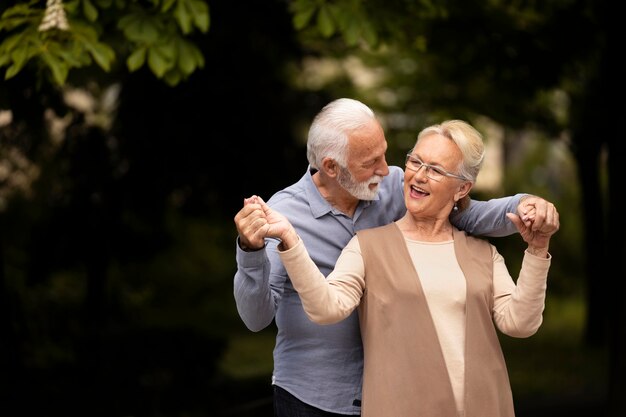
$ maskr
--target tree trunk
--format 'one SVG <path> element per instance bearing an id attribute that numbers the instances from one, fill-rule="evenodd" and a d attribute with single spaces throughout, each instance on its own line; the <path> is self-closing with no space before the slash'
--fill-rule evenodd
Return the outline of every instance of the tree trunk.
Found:
<path id="1" fill-rule="evenodd" d="M 579 180 L 583 196 L 581 200 L 583 218 L 582 225 L 583 229 L 582 240 L 586 257 L 583 261 L 585 274 L 587 314 L 583 337 L 586 345 L 597 347 L 604 346 L 606 342 L 607 317 L 606 306 L 606 283 L 602 278 L 607 277 L 605 255 L 605 233 L 603 196 L 600 178 L 601 154 L 601 142 L 590 138 L 591 133 L 582 126 L 582 130 L 572 132 L 572 140 L 574 144 L 574 150 L 573 154 L 577 163 Z M 588 120 L 597 120 L 584 111 L 580 116 Z"/>

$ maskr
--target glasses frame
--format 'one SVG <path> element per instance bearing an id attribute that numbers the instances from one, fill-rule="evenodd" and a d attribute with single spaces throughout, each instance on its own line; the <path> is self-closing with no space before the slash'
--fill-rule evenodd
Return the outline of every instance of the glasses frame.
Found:
<path id="1" fill-rule="evenodd" d="M 426 170 L 425 175 L 431 180 L 439 182 L 442 178 L 432 178 L 430 175 L 431 171 L 433 170 L 438 173 L 439 173 L 445 177 L 449 177 L 459 179 L 465 181 L 469 181 L 468 179 L 462 176 L 448 172 L 443 168 L 439 166 L 428 164 L 424 162 L 420 159 L 411 153 L 407 153 L 405 161 L 405 167 L 413 172 L 418 173 L 424 166 Z M 409 166 L 409 161 L 414 160 L 421 165 L 418 169 L 413 169 L 415 168 Z"/>

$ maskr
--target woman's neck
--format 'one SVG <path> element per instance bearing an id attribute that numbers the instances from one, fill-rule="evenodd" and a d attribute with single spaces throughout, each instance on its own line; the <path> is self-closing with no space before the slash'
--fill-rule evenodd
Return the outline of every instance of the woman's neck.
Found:
<path id="1" fill-rule="evenodd" d="M 408 238 L 415 240 L 430 242 L 438 242 L 451 240 L 453 237 L 453 227 L 448 218 L 437 218 L 415 217 L 411 214 L 407 212 L 404 217 L 397 221 L 397 224 L 402 233 Z"/>

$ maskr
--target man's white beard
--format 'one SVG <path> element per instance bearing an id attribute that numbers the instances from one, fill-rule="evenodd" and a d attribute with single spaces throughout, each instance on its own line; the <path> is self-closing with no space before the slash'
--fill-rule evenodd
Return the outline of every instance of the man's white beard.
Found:
<path id="1" fill-rule="evenodd" d="M 340 166 L 339 172 L 337 180 L 340 185 L 353 196 L 361 200 L 372 200 L 376 198 L 378 194 L 380 183 L 384 177 L 378 175 L 374 175 L 364 182 L 356 182 L 349 169 Z M 371 183 L 377 183 L 376 187 L 372 189 L 369 187 Z"/>

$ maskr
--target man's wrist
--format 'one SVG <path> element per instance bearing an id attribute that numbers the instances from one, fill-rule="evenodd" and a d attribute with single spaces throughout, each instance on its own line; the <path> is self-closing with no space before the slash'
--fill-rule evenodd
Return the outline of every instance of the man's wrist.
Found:
<path id="1" fill-rule="evenodd" d="M 255 252 L 260 250 L 264 248 L 266 246 L 264 245 L 258 248 L 251 247 L 247 245 L 244 244 L 240 238 L 238 238 L 238 246 L 245 252 Z"/>

